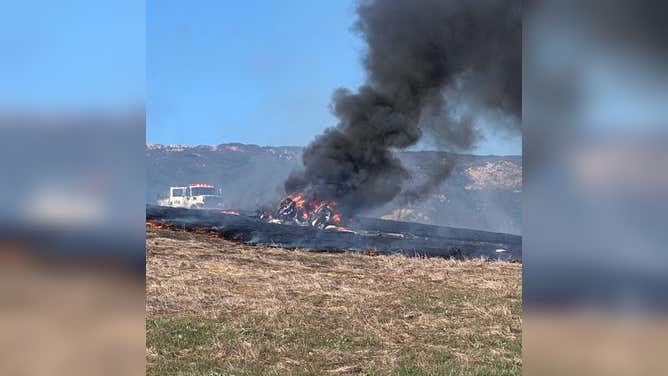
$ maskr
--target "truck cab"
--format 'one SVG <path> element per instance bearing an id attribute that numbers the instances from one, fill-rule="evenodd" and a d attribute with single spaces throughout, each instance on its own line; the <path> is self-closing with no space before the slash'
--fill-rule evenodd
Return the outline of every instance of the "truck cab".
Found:
<path id="1" fill-rule="evenodd" d="M 185 186 L 178 186 L 170 187 L 169 193 L 169 197 L 158 201 L 159 205 L 164 206 L 177 207 L 193 209 L 205 209 L 222 208 L 222 198 L 221 189 L 216 189 L 213 185 L 198 183 Z"/>

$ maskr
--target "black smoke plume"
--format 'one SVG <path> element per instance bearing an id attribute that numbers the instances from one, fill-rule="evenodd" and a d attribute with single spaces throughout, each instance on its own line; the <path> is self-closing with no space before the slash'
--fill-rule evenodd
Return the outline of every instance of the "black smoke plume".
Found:
<path id="1" fill-rule="evenodd" d="M 438 145 L 451 150 L 467 150 L 481 137 L 472 118 L 480 111 L 505 114 L 518 118 L 521 111 L 521 0 L 378 0 L 359 2 L 357 9 L 357 21 L 353 26 L 369 47 L 363 61 L 367 76 L 367 82 L 355 92 L 340 88 L 333 93 L 331 109 L 340 121 L 335 127 L 329 128 L 306 148 L 303 155 L 304 170 L 291 174 L 284 186 L 287 192 L 301 191 L 313 198 L 337 201 L 344 213 L 349 214 L 388 203 L 401 194 L 413 200 L 429 191 L 436 183 L 431 180 L 416 188 L 411 181 L 411 176 L 392 152 L 414 145 L 426 134 Z M 446 163 L 433 175 L 442 181 L 450 174 L 451 163 Z"/>

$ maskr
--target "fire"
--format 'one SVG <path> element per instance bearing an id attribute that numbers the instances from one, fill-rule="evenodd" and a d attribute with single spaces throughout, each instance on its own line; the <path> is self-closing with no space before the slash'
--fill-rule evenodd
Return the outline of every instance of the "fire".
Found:
<path id="1" fill-rule="evenodd" d="M 295 204 L 297 208 L 302 209 L 306 200 L 304 198 L 301 193 L 299 193 L 292 197 L 291 198 L 292 200 Z"/>
<path id="2" fill-rule="evenodd" d="M 296 193 L 286 196 L 282 199 L 277 209 L 273 215 L 266 212 L 260 213 L 260 218 L 271 222 L 280 223 L 288 223 L 312 226 L 323 229 L 337 225 L 341 222 L 342 218 L 340 213 L 336 211 L 336 202 L 332 201 L 325 201 L 309 199 L 302 193 Z"/>

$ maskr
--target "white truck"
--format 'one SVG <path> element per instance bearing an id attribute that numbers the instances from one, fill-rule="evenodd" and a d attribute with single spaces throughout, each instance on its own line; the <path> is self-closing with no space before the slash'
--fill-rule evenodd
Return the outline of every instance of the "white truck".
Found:
<path id="1" fill-rule="evenodd" d="M 200 184 L 189 184 L 188 186 L 174 187 L 170 187 L 169 196 L 170 197 L 158 200 L 158 204 L 162 206 L 176 207 L 194 209 L 211 209 L 216 208 L 221 209 L 223 204 L 222 193 L 221 189 L 217 189 L 212 185 L 198 183 Z"/>

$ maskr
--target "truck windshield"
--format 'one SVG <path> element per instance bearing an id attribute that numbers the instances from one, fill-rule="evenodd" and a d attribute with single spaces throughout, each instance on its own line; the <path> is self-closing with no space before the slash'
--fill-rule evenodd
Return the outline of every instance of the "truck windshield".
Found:
<path id="1" fill-rule="evenodd" d="M 205 195 L 215 195 L 216 193 L 215 188 L 209 187 L 193 187 L 192 186 L 191 191 L 192 196 Z"/>

